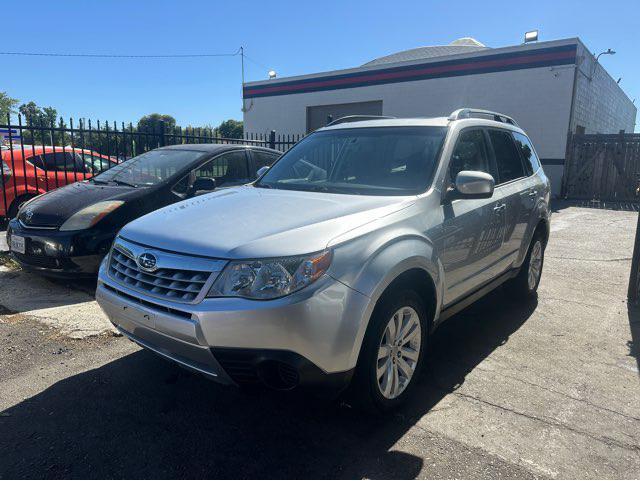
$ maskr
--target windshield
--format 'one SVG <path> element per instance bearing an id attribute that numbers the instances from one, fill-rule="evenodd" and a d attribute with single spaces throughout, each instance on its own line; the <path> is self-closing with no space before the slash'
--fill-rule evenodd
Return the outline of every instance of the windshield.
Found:
<path id="1" fill-rule="evenodd" d="M 134 186 L 150 186 L 165 181 L 191 164 L 206 155 L 206 153 L 198 151 L 161 149 L 147 152 L 115 166 L 93 178 L 95 183 L 116 183 Z"/>
<path id="2" fill-rule="evenodd" d="M 256 183 L 257 187 L 337 193 L 375 195 L 412 195 L 424 192 L 431 181 L 437 162 L 437 158 L 446 134 L 446 127 L 374 127 L 323 131 L 312 134 L 283 155 L 263 177 Z"/>

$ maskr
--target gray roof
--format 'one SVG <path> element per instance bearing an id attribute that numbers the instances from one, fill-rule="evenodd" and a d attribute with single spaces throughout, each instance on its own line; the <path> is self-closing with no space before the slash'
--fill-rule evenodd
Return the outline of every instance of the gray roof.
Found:
<path id="1" fill-rule="evenodd" d="M 474 39 L 468 38 L 462 38 L 455 41 L 448 45 L 440 46 L 427 46 L 406 50 L 378 58 L 364 64 L 362 66 L 373 66 L 401 62 L 414 61 L 424 59 L 454 55 L 480 51 L 489 48 Z"/>

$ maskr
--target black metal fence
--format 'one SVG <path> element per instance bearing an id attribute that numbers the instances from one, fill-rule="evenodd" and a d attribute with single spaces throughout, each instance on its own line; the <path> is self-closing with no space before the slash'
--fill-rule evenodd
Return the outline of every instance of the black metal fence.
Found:
<path id="1" fill-rule="evenodd" d="M 213 143 L 220 144 L 241 144 L 262 146 L 285 151 L 301 139 L 302 135 L 279 134 L 274 131 L 264 134 L 250 134 L 240 138 L 223 137 L 216 129 L 207 128 L 175 127 L 168 128 L 162 120 L 151 130 L 139 130 L 131 124 L 85 120 L 75 121 L 71 119 L 67 122 L 61 118 L 57 123 L 18 117 L 16 123 L 7 118 L 4 124 L 0 123 L 0 135 L 2 139 L 2 148 L 0 166 L 0 218 L 14 215 L 19 205 L 30 197 L 80 180 L 84 180 L 133 157 L 152 149 L 168 145 Z"/>

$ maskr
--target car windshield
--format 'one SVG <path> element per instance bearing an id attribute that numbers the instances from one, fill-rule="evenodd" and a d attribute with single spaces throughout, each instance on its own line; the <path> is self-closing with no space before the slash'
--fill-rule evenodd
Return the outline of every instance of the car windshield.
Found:
<path id="1" fill-rule="evenodd" d="M 167 180 L 186 167 L 207 154 L 200 151 L 160 149 L 147 152 L 115 166 L 93 178 L 95 183 L 115 183 L 134 186 L 151 186 Z"/>
<path id="2" fill-rule="evenodd" d="M 336 193 L 372 195 L 412 195 L 424 192 L 430 183 L 437 164 L 437 159 L 446 134 L 446 127 L 373 127 L 322 131 L 314 133 L 286 152 L 255 185 L 256 187 Z"/>

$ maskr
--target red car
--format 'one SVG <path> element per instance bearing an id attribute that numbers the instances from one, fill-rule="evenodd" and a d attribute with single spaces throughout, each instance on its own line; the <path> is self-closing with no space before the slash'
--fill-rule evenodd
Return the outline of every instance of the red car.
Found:
<path id="1" fill-rule="evenodd" d="M 91 150 L 57 146 L 38 146 L 24 145 L 24 147 L 17 146 L 12 149 L 2 149 L 1 153 L 0 176 L 0 218 L 5 217 L 11 218 L 15 217 L 21 205 L 31 198 L 48 191 L 78 181 L 84 180 L 117 164 L 115 160 Z"/>

